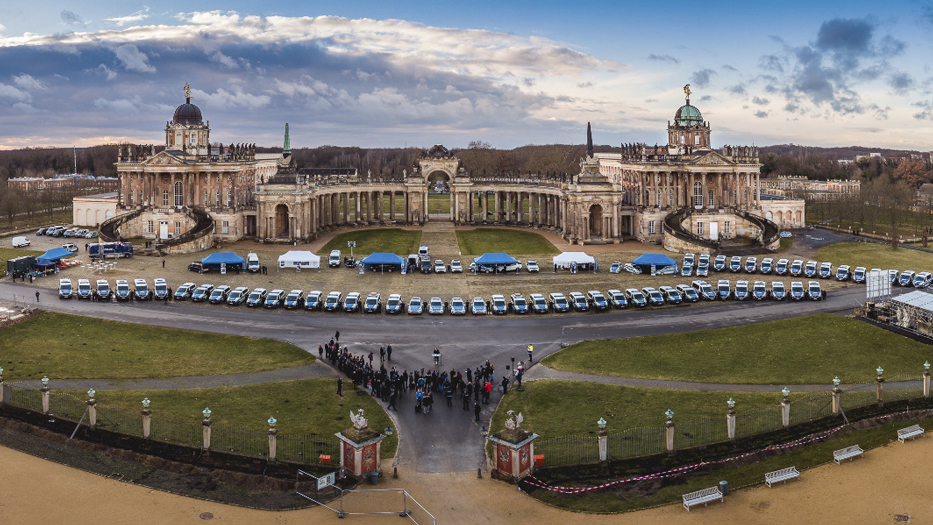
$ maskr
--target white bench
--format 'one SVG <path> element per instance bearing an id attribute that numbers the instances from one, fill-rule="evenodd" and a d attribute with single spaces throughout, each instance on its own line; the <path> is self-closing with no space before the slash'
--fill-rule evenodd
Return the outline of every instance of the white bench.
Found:
<path id="1" fill-rule="evenodd" d="M 918 425 L 914 425 L 909 427 L 904 428 L 897 431 L 898 441 L 903 443 L 906 439 L 910 438 L 914 438 L 919 436 L 923 436 L 925 433 L 924 429 Z"/>
<path id="2" fill-rule="evenodd" d="M 840 449 L 833 452 L 834 461 L 838 464 L 841 464 L 841 461 L 847 459 L 852 459 L 863 454 L 863 450 L 858 445 L 855 445 Z"/>
<path id="3" fill-rule="evenodd" d="M 793 466 L 766 473 L 765 476 L 765 483 L 770 488 L 773 483 L 784 481 L 786 484 L 786 481 L 795 478 L 799 478 L 799 471 Z"/>
<path id="4" fill-rule="evenodd" d="M 718 500 L 723 502 L 723 496 L 718 486 L 708 488 L 686 494 L 683 495 L 683 505 L 689 512 L 691 506 L 702 504 L 707 505 L 708 502 Z"/>

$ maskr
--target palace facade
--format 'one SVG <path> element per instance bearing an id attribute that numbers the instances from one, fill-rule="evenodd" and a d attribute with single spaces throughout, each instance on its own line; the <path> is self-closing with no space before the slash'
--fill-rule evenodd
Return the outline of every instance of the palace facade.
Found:
<path id="1" fill-rule="evenodd" d="M 333 228 L 388 224 L 419 224 L 440 220 L 467 225 L 520 225 L 554 230 L 573 244 L 616 243 L 627 239 L 663 244 L 669 249 L 708 252 L 740 239 L 772 248 L 778 244 L 778 228 L 803 225 L 803 201 L 763 196 L 757 147 L 725 146 L 718 151 L 711 148 L 711 126 L 689 99 L 689 88 L 686 101 L 668 124 L 668 145 L 623 144 L 617 153 L 594 153 L 590 126 L 587 130 L 587 154 L 580 162 L 580 173 L 545 176 L 532 174 L 479 177 L 440 144 L 423 153 L 412 168 L 391 179 L 360 174 L 356 169 L 298 169 L 291 158 L 287 124 L 283 154 L 256 155 L 254 145 L 210 146 L 210 127 L 188 96 L 165 127 L 165 146 L 121 146 L 117 169 L 120 177 L 118 215 L 101 227 L 104 236 L 156 238 L 168 251 L 198 251 L 218 241 L 252 237 L 264 242 L 306 242 Z"/>

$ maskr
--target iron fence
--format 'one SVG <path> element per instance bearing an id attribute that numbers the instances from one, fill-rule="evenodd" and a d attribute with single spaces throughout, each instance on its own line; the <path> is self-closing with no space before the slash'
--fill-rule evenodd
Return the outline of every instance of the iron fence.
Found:
<path id="1" fill-rule="evenodd" d="M 329 437 L 314 433 L 300 435 L 278 435 L 277 440 L 277 458 L 284 461 L 309 464 L 328 465 L 339 464 L 340 456 L 340 441 L 335 437 Z"/>
<path id="2" fill-rule="evenodd" d="M 705 417 L 695 419 L 684 424 L 676 425 L 674 433 L 674 449 L 689 448 L 722 441 L 728 440 L 728 430 L 726 416 L 718 418 Z"/>
<path id="3" fill-rule="evenodd" d="M 735 437 L 739 438 L 767 432 L 783 428 L 782 411 L 780 405 L 769 407 L 758 407 L 747 412 L 740 411 L 736 416 L 736 422 Z"/>
<path id="4" fill-rule="evenodd" d="M 613 460 L 660 453 L 666 450 L 666 429 L 662 427 L 636 427 L 607 435 L 607 459 Z"/>
<path id="5" fill-rule="evenodd" d="M 598 438 L 594 435 L 570 435 L 541 440 L 537 440 L 534 444 L 535 455 L 544 455 L 544 465 L 549 467 L 593 463 L 599 462 Z"/>
<path id="6" fill-rule="evenodd" d="M 185 421 L 181 421 L 160 417 L 153 417 L 151 420 L 150 439 L 192 447 L 199 448 L 203 446 L 203 425 L 199 422 Z"/>
<path id="7" fill-rule="evenodd" d="M 832 414 L 832 394 L 819 393 L 792 402 L 790 409 L 790 425 L 794 425 L 822 418 Z"/>
<path id="8" fill-rule="evenodd" d="M 216 425 L 212 427 L 210 449 L 227 453 L 255 457 L 268 457 L 269 451 L 268 437 L 266 433 L 257 431 L 240 429 L 234 427 Z"/>

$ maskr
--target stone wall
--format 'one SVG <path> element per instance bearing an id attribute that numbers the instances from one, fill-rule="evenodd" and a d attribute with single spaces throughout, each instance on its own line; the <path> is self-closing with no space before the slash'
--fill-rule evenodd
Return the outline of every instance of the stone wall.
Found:
<path id="1" fill-rule="evenodd" d="M 96 228 L 104 221 L 116 215 L 116 210 L 117 200 L 116 196 L 112 197 L 88 196 L 77 196 L 73 198 L 73 219 L 72 223 L 77 226 Z"/>

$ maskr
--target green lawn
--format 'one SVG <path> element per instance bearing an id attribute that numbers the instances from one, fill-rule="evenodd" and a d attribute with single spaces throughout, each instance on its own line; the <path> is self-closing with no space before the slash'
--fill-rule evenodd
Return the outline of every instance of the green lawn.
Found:
<path id="1" fill-rule="evenodd" d="M 376 252 L 383 252 L 394 253 L 404 257 L 412 253 L 417 253 L 421 237 L 421 232 L 416 230 L 393 229 L 375 229 L 350 231 L 339 234 L 318 251 L 319 254 L 328 255 L 332 250 L 339 249 L 344 255 L 349 255 L 348 241 L 355 241 L 354 256 L 358 258 Z"/>
<path id="2" fill-rule="evenodd" d="M 31 318 L 0 331 L 0 367 L 4 368 L 4 379 L 37 379 L 47 374 L 51 379 L 80 378 L 156 378 L 249 372 L 301 366 L 315 361 L 312 355 L 289 343 L 275 340 L 226 335 L 141 325 L 47 312 L 41 312 Z"/>
<path id="3" fill-rule="evenodd" d="M 336 379 L 309 379 L 303 380 L 232 387 L 166 390 L 101 390 L 96 395 L 99 409 L 105 414 L 108 407 L 115 407 L 133 411 L 141 410 L 141 399 L 148 398 L 151 402 L 153 425 L 157 424 L 159 416 L 178 421 L 201 422 L 204 408 L 211 408 L 214 425 L 264 433 L 268 428 L 267 420 L 271 416 L 275 417 L 280 435 L 316 433 L 331 438 L 337 432 L 351 427 L 349 413 L 363 407 L 371 429 L 380 431 L 388 426 L 394 427 L 387 414 L 375 399 L 361 389 L 354 388 L 351 381 L 343 381 L 343 397 L 336 396 Z M 383 441 L 382 449 L 383 457 L 393 457 L 397 446 L 397 432 Z M 68 392 L 82 399 L 87 399 L 85 392 Z"/>
<path id="4" fill-rule="evenodd" d="M 539 234 L 529 231 L 489 228 L 480 228 L 473 230 L 457 230 L 457 236 L 462 254 L 479 255 L 490 252 L 505 252 L 512 255 L 521 254 L 532 254 L 536 255 L 549 254 L 557 254 L 561 253 L 554 245 Z"/>
<path id="5" fill-rule="evenodd" d="M 924 361 L 933 359 L 933 348 L 907 338 L 856 320 L 833 314 L 821 314 L 790 319 L 679 334 L 583 342 L 573 345 L 546 358 L 543 362 L 554 369 L 583 373 L 657 379 L 725 383 L 776 384 L 829 384 L 836 375 L 846 383 L 871 382 L 874 378 L 876 368 L 881 365 L 888 379 L 910 377 L 919 379 Z"/>
<path id="6" fill-rule="evenodd" d="M 834 265 L 847 264 L 853 267 L 863 266 L 869 269 L 873 268 L 924 271 L 933 271 L 933 254 L 916 250 L 901 248 L 894 249 L 889 245 L 873 243 L 838 243 L 819 249 L 816 254 L 819 261 L 831 261 Z"/>
<path id="7" fill-rule="evenodd" d="M 450 195 L 440 194 L 428 194 L 428 211 L 433 214 L 442 213 L 450 213 Z"/>
<path id="8" fill-rule="evenodd" d="M 764 393 L 711 391 L 689 391 L 642 388 L 564 380 L 538 380 L 524 383 L 525 392 L 511 390 L 500 403 L 490 425 L 493 432 L 503 428 L 507 410 L 523 413 L 523 428 L 539 434 L 544 438 L 583 434 L 596 434 L 598 419 L 603 418 L 608 422 L 607 431 L 616 432 L 635 427 L 663 427 L 666 420 L 665 411 L 670 408 L 674 413 L 674 421 L 684 423 L 699 417 L 722 417 L 724 426 L 728 398 L 735 400 L 738 414 L 765 406 L 779 406 L 782 396 L 779 392 Z M 810 394 L 792 393 L 790 397 L 792 401 Z"/>

